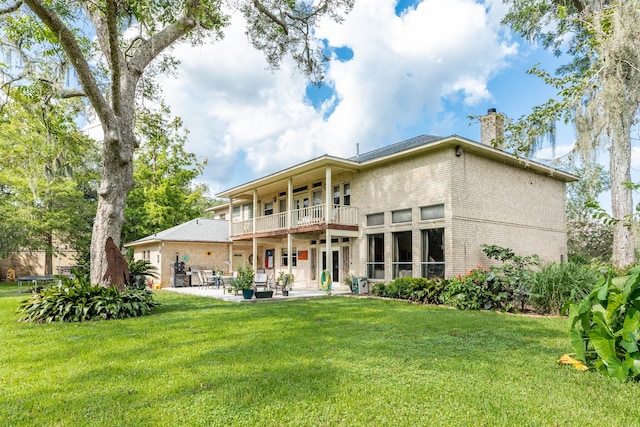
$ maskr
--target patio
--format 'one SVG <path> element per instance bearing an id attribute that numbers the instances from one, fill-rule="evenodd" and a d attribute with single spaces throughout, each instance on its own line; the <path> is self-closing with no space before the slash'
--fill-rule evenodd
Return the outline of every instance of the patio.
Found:
<path id="1" fill-rule="evenodd" d="M 184 294 L 207 297 L 232 302 L 240 302 L 249 303 L 275 301 L 279 301 L 297 299 L 306 299 L 327 296 L 327 293 L 319 289 L 309 288 L 297 288 L 290 290 L 288 296 L 283 296 L 282 294 L 274 295 L 270 298 L 264 298 L 256 299 L 255 296 L 250 299 L 244 299 L 241 293 L 237 296 L 232 293 L 225 293 L 225 290 L 221 288 L 214 288 L 194 286 L 190 287 L 166 287 L 161 289 L 164 290 Z M 352 295 L 351 291 L 347 289 L 332 290 L 331 295 Z"/>

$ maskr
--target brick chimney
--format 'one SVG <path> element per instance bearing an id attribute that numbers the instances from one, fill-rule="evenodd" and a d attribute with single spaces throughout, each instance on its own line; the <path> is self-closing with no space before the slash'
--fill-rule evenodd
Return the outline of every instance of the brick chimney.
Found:
<path id="1" fill-rule="evenodd" d="M 503 149 L 504 127 L 504 120 L 502 116 L 496 112 L 496 108 L 488 108 L 487 115 L 480 117 L 481 133 L 481 143 L 494 147 L 501 150 Z"/>

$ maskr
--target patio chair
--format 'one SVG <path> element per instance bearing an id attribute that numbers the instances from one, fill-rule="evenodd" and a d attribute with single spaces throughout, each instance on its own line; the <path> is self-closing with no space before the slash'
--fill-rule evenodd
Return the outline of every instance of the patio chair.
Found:
<path id="1" fill-rule="evenodd" d="M 259 273 L 261 274 L 255 274 L 254 283 L 254 291 L 261 287 L 266 290 L 268 286 L 268 275 L 264 273 Z"/>
<path id="2" fill-rule="evenodd" d="M 288 282 L 289 278 L 286 274 L 282 281 L 282 286 L 278 280 L 270 280 L 269 283 L 269 287 L 270 289 L 274 289 L 274 295 L 278 295 L 277 294 L 279 288 L 281 292 L 284 291 L 287 287 Z"/>
<path id="3" fill-rule="evenodd" d="M 215 284 L 215 282 L 213 270 L 202 270 L 203 275 L 204 279 L 203 286 L 212 288 Z"/>

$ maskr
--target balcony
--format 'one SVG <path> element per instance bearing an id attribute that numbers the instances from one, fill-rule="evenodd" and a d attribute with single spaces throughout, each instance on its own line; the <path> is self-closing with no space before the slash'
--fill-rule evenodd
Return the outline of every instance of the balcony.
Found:
<path id="1" fill-rule="evenodd" d="M 357 208 L 349 206 L 331 205 L 330 216 L 327 221 L 325 204 L 295 210 L 258 217 L 255 220 L 255 231 L 253 228 L 253 219 L 231 223 L 231 238 L 237 238 L 242 236 L 257 235 L 285 235 L 292 232 L 303 232 L 313 230 L 319 230 L 329 228 L 336 228 L 347 227 L 357 230 L 358 220 L 358 213 Z M 291 226 L 288 225 L 288 218 L 291 217 Z"/>

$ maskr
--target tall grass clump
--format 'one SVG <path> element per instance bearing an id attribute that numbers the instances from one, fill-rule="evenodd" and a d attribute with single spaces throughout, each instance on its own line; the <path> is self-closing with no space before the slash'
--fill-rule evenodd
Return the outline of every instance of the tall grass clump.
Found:
<path id="1" fill-rule="evenodd" d="M 556 263 L 548 264 L 535 273 L 532 279 L 530 293 L 529 302 L 536 312 L 543 314 L 561 314 L 562 307 L 568 303 L 577 303 L 589 294 L 602 274 L 594 264 L 580 264 L 569 262 L 560 264 Z"/>

